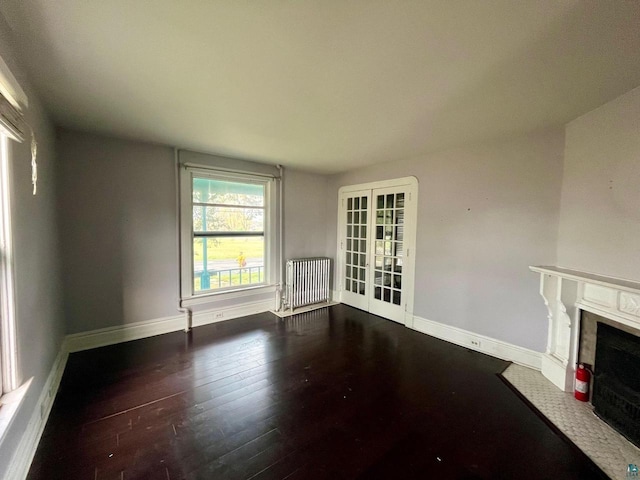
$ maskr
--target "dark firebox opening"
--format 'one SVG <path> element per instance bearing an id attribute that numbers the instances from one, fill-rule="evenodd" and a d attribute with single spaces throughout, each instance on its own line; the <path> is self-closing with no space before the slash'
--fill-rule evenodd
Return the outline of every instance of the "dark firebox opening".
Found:
<path id="1" fill-rule="evenodd" d="M 605 324 L 598 322 L 593 396 L 592 401 L 595 413 L 621 433 L 635 445 L 640 447 L 640 338 Z"/>

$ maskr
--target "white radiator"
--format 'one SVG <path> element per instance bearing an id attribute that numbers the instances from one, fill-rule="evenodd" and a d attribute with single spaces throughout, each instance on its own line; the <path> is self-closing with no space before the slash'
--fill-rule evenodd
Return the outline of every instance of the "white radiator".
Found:
<path id="1" fill-rule="evenodd" d="M 292 310 L 299 307 L 330 301 L 330 295 L 329 283 L 330 273 L 330 259 L 322 257 L 311 258 L 291 259 L 286 261 L 286 296 L 285 303 L 286 307 Z"/>

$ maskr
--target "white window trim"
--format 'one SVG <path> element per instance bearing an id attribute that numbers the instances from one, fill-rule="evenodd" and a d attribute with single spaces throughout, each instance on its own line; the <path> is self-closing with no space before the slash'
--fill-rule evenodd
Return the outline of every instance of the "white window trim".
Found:
<path id="1" fill-rule="evenodd" d="M 277 197 L 276 178 L 269 175 L 228 172 L 229 170 L 185 164 L 181 164 L 180 169 L 179 189 L 180 207 L 180 297 L 182 306 L 192 306 L 219 300 L 225 300 L 259 294 L 275 292 L 277 281 Z M 212 290 L 197 294 L 193 290 L 193 240 L 192 191 L 192 180 L 194 176 L 204 176 L 223 180 L 264 184 L 265 188 L 265 220 L 264 229 L 265 251 L 265 283 L 248 285 L 244 287 L 219 290 Z"/>
<path id="2" fill-rule="evenodd" d="M 0 123 L 0 245 L 0 366 L 0 443 L 1 445 L 32 383 L 32 378 L 20 385 L 21 379 L 17 343 L 17 328 L 15 314 L 14 272 L 11 220 L 11 181 L 10 144 L 8 135 L 12 135 L 17 142 L 22 140 L 4 122 L 4 118 Z M 20 113 L 20 120 L 23 120 L 21 114 L 23 107 L 28 107 L 28 98 L 2 58 L 0 58 L 0 94 Z"/>
<path id="3" fill-rule="evenodd" d="M 0 134 L 0 153 L 2 157 L 0 161 L 0 178 L 2 195 L 0 199 L 1 217 L 2 221 L 0 225 L 0 248 L 3 253 L 0 268 L 0 317 L 1 339 L 0 345 L 2 378 L 0 393 L 6 393 L 18 388 L 20 383 L 18 364 L 17 339 L 15 316 L 15 306 L 13 256 L 11 224 L 11 204 L 9 148 L 9 141 L 6 135 Z"/>

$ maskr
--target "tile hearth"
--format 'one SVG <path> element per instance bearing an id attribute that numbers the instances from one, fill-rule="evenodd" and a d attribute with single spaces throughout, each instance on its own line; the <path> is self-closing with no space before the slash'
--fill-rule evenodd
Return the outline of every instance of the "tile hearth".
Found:
<path id="1" fill-rule="evenodd" d="M 640 464 L 640 450 L 594 414 L 591 404 L 580 402 L 575 399 L 571 393 L 561 391 L 548 380 L 538 371 L 512 363 L 501 375 L 530 401 L 541 413 L 557 427 L 579 448 L 588 456 L 608 475 L 614 479 L 625 478 L 628 464 Z"/>

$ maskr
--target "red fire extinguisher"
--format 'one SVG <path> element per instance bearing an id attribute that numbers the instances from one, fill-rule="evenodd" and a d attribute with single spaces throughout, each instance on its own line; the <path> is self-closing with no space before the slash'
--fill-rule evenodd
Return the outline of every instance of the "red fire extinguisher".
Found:
<path id="1" fill-rule="evenodd" d="M 591 373 L 583 364 L 579 364 L 577 371 L 576 369 L 575 388 L 575 398 L 581 401 L 585 402 L 589 402 L 589 389 L 591 377 Z"/>

